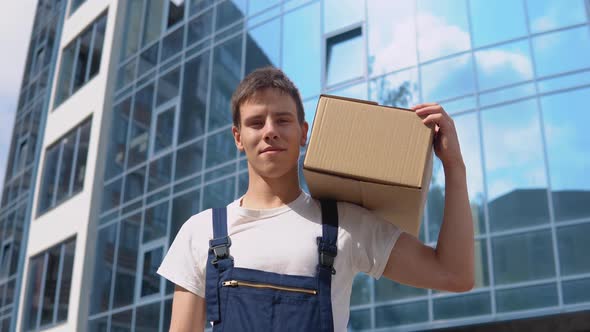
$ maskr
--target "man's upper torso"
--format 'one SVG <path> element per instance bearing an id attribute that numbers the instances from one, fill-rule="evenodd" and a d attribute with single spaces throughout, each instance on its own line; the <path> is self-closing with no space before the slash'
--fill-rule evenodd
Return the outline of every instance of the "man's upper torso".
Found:
<path id="1" fill-rule="evenodd" d="M 240 206 L 240 199 L 230 203 L 227 210 L 228 232 L 232 243 L 229 253 L 234 257 L 234 266 L 291 275 L 315 276 L 318 259 L 318 252 L 316 238 L 322 234 L 320 203 L 303 192 L 296 200 L 279 208 L 259 210 L 247 209 Z M 339 202 L 338 207 L 339 219 L 338 244 L 338 254 L 334 263 L 336 273 L 332 279 L 332 305 L 335 331 L 345 331 L 349 315 L 349 305 L 353 279 L 358 272 L 364 272 L 376 278 L 381 277 L 391 251 L 400 233 L 395 226 L 380 219 L 369 211 L 355 205 Z M 161 275 L 201 297 L 205 296 L 205 271 L 210 240 L 212 236 L 211 210 L 206 210 L 192 217 L 183 225 L 158 271 Z"/>

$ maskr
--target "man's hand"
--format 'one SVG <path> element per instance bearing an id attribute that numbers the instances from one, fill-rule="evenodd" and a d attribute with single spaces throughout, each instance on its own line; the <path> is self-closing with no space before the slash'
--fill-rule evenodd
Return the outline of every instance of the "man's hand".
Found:
<path id="1" fill-rule="evenodd" d="M 434 141 L 434 147 L 436 155 L 441 161 L 444 168 L 459 166 L 463 167 L 464 164 L 461 153 L 457 134 L 454 122 L 450 116 L 446 112 L 443 107 L 435 103 L 424 103 L 412 107 L 416 114 L 422 118 L 423 123 L 434 128 L 435 132 Z"/>

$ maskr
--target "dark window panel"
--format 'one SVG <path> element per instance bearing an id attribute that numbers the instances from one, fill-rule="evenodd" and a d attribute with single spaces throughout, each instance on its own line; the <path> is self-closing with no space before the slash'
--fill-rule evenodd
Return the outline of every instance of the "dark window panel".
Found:
<path id="1" fill-rule="evenodd" d="M 70 10 L 69 14 L 71 15 L 87 0 L 72 0 L 70 4 Z"/>
<path id="2" fill-rule="evenodd" d="M 237 151 L 233 137 L 230 131 L 226 130 L 227 131 L 222 131 L 214 135 L 207 137 L 207 152 L 206 167 L 209 168 L 229 161 L 236 158 L 236 151 Z"/>
<path id="3" fill-rule="evenodd" d="M 451 319 L 490 314 L 491 312 L 491 302 L 490 295 L 487 291 L 486 293 L 481 293 L 462 296 L 457 296 L 435 300 L 433 302 L 434 319 Z"/>
<path id="4" fill-rule="evenodd" d="M 209 75 L 209 59 L 210 53 L 208 52 L 195 58 L 186 63 L 184 71 L 184 79 L 180 117 L 179 126 L 178 143 L 181 143 L 204 134 L 205 126 L 205 117 L 206 113 Z"/>
<path id="5" fill-rule="evenodd" d="M 562 282 L 563 294 L 563 300 L 565 304 L 570 304 L 586 302 L 590 302 L 590 279 L 582 279 L 566 281 Z"/>
<path id="6" fill-rule="evenodd" d="M 375 309 L 375 327 L 379 328 L 384 327 L 391 327 L 395 326 L 428 321 L 428 305 L 426 301 L 421 302 L 415 302 L 403 304 L 377 307 Z"/>
<path id="7" fill-rule="evenodd" d="M 152 83 L 136 93 L 130 130 L 131 131 L 127 148 L 129 149 L 127 167 L 130 168 L 146 160 L 149 139 L 148 139 L 151 122 L 154 88 Z"/>
<path id="8" fill-rule="evenodd" d="M 62 147 L 62 151 L 60 164 L 60 168 L 58 171 L 57 187 L 56 200 L 56 205 L 60 203 L 62 200 L 70 195 L 70 184 L 71 176 L 73 169 L 72 165 L 74 156 L 74 152 L 76 145 L 77 134 L 77 130 L 74 130 L 63 139 L 61 141 Z"/>
<path id="9" fill-rule="evenodd" d="M 214 0 L 190 0 L 190 14 L 191 16 L 196 13 L 197 13 L 213 4 Z"/>
<path id="10" fill-rule="evenodd" d="M 145 175 L 146 167 L 144 166 L 127 174 L 125 181 L 125 186 L 124 203 L 136 199 L 140 197 L 144 194 L 144 189 Z"/>
<path id="11" fill-rule="evenodd" d="M 75 166 L 73 176 L 73 189 L 72 193 L 76 193 L 82 189 L 84 184 L 87 158 L 92 120 L 91 119 L 86 121 L 79 130 L 79 139 L 77 147 L 77 156 L 75 162 Z"/>
<path id="12" fill-rule="evenodd" d="M 84 32 L 78 40 L 79 45 L 78 47 L 78 51 L 76 55 L 76 66 L 74 72 L 74 83 L 73 87 L 72 94 L 78 90 L 87 80 L 87 75 L 88 63 L 90 55 L 90 50 L 92 39 L 93 29 L 89 28 Z"/>
<path id="13" fill-rule="evenodd" d="M 498 312 L 508 312 L 554 306 L 558 304 L 556 283 L 542 285 L 525 287 L 496 291 L 496 306 Z"/>
<path id="14" fill-rule="evenodd" d="M 357 331 L 371 328 L 371 309 L 364 309 L 362 310 L 352 310 L 350 313 L 350 318 L 349 325 L 352 331 Z"/>
<path id="15" fill-rule="evenodd" d="M 47 150 L 45 158 L 43 175 L 42 180 L 42 188 L 40 193 L 39 208 L 39 212 L 41 213 L 45 211 L 53 205 L 54 195 L 54 190 L 56 183 L 56 175 L 58 164 L 59 154 L 60 148 L 60 144 L 57 144 Z"/>
<path id="16" fill-rule="evenodd" d="M 159 46 L 157 43 L 142 52 L 139 58 L 138 70 L 139 76 L 140 76 L 148 72 L 155 67 L 158 61 Z"/>
<path id="17" fill-rule="evenodd" d="M 416 288 L 409 286 L 403 285 L 391 280 L 385 278 L 381 278 L 375 281 L 375 302 L 379 302 L 402 299 L 427 295 L 427 289 Z"/>
<path id="18" fill-rule="evenodd" d="M 74 62 L 76 49 L 76 42 L 74 41 L 67 46 L 62 52 L 61 63 L 59 73 L 59 82 L 56 94 L 56 106 L 62 103 L 71 93 L 71 83 L 73 71 Z"/>
<path id="19" fill-rule="evenodd" d="M 187 37 L 187 47 L 195 43 L 200 41 L 212 34 L 213 26 L 213 16 L 212 9 L 210 9 L 191 20 L 188 24 L 187 29 L 188 36 Z"/>
<path id="20" fill-rule="evenodd" d="M 116 308 L 127 305 L 132 304 L 134 300 L 135 288 L 135 283 L 137 271 L 137 265 L 139 242 L 139 238 L 141 222 L 141 213 L 125 218 L 121 223 L 119 238 L 119 244 L 117 258 L 117 266 L 115 280 L 115 289 L 113 303 L 113 308 Z"/>
<path id="21" fill-rule="evenodd" d="M 58 280 L 61 250 L 61 245 L 53 248 L 46 253 L 47 258 L 46 271 L 44 282 L 44 293 L 41 302 L 42 302 L 41 319 L 40 325 L 43 326 L 53 323 L 54 312 L 57 308 L 56 307 L 55 298 L 58 287 Z"/>
<path id="22" fill-rule="evenodd" d="M 121 195 L 122 179 L 119 179 L 105 186 L 103 193 L 101 207 L 101 212 L 107 211 L 119 206 L 121 203 Z"/>
<path id="23" fill-rule="evenodd" d="M 88 325 L 88 331 L 91 332 L 103 332 L 108 330 L 108 316 L 104 317 L 102 317 L 97 319 L 89 320 Z"/>
<path id="24" fill-rule="evenodd" d="M 98 231 L 97 243 L 95 253 L 95 259 L 93 283 L 90 292 L 90 315 L 103 312 L 109 309 L 110 293 L 113 270 L 117 224 L 115 223 Z"/>
<path id="25" fill-rule="evenodd" d="M 138 45 L 140 36 L 143 13 L 143 0 L 131 0 L 127 2 L 127 8 L 125 21 L 125 25 L 123 29 L 123 38 L 121 50 L 121 61 L 123 61 L 138 50 Z"/>
<path id="26" fill-rule="evenodd" d="M 158 239 L 166 235 L 166 231 L 168 222 L 168 202 L 165 202 L 150 208 L 146 209 L 144 219 L 142 243 L 146 243 L 153 240 Z"/>
<path id="27" fill-rule="evenodd" d="M 172 170 L 172 154 L 169 154 L 151 162 L 149 166 L 148 187 L 147 191 L 150 192 L 170 183 Z"/>
<path id="28" fill-rule="evenodd" d="M 246 0 L 227 0 L 222 2 L 217 5 L 216 30 L 222 29 L 243 18 L 244 18 L 245 9 L 246 5 L 245 6 Z"/>
<path id="29" fill-rule="evenodd" d="M 111 326 L 109 330 L 119 332 L 131 332 L 132 328 L 132 310 L 126 310 L 128 311 L 121 312 L 113 315 L 111 319 Z"/>
<path id="30" fill-rule="evenodd" d="M 162 260 L 163 256 L 163 248 L 157 248 L 150 251 L 144 253 L 144 257 L 142 270 L 141 289 L 141 297 L 156 294 L 160 292 L 160 283 L 161 277 L 155 273 Z M 158 328 L 157 323 L 155 326 L 151 325 L 157 332 Z M 140 316 L 139 311 L 141 309 L 138 309 L 138 316 Z M 159 318 L 159 313 L 155 316 Z"/>
<path id="31" fill-rule="evenodd" d="M 234 200 L 235 182 L 235 176 L 227 179 L 210 184 L 206 185 L 204 189 L 203 196 L 203 204 L 202 208 L 203 210 L 215 207 L 221 207 L 225 206 L 229 203 Z"/>
<path id="32" fill-rule="evenodd" d="M 167 35 L 162 41 L 162 48 L 161 61 L 163 62 L 172 57 L 180 54 L 182 50 L 183 46 L 184 33 L 185 29 L 181 26 L 174 31 Z"/>
<path id="33" fill-rule="evenodd" d="M 157 101 L 156 105 L 158 106 L 178 96 L 179 92 L 180 69 L 178 68 L 166 74 L 160 78 L 158 82 L 157 97 Z"/>
<path id="34" fill-rule="evenodd" d="M 35 329 L 37 324 L 37 319 L 40 308 L 39 307 L 39 301 L 41 297 L 41 288 L 43 283 L 44 255 L 41 255 L 34 258 L 31 257 L 28 275 L 27 292 L 23 322 L 25 330 L 29 331 Z"/>
<path id="35" fill-rule="evenodd" d="M 62 264 L 62 273 L 61 277 L 59 299 L 57 305 L 57 322 L 62 322 L 67 320 L 68 313 L 69 301 L 72 278 L 72 274 L 75 250 L 76 241 L 70 241 L 65 244 L 64 248 L 64 252 Z"/>
<path id="36" fill-rule="evenodd" d="M 183 20 L 184 16 L 185 8 L 185 0 L 168 0 L 168 13 L 167 26 L 168 28 L 172 27 Z"/>
<path id="37" fill-rule="evenodd" d="M 142 43 L 142 47 L 158 39 L 160 36 L 162 29 L 164 9 L 165 4 L 166 0 L 146 0 L 146 10 L 143 29 Z"/>
<path id="38" fill-rule="evenodd" d="M 557 238 L 560 260 L 561 274 L 566 276 L 569 275 L 582 274 L 590 272 L 590 257 L 588 254 L 590 251 L 590 244 L 588 241 L 588 234 L 590 234 L 590 222 L 582 224 L 558 228 L 557 231 Z"/>
<path id="39" fill-rule="evenodd" d="M 119 174 L 123 171 L 125 162 L 125 154 L 127 143 L 127 138 L 128 126 L 130 118 L 131 98 L 128 98 L 115 106 L 113 112 L 112 126 L 106 165 L 105 176 L 105 181 Z"/>
<path id="40" fill-rule="evenodd" d="M 106 15 L 103 15 L 97 22 L 95 26 L 95 32 L 93 41 L 93 45 L 91 57 L 91 63 L 88 78 L 88 80 L 92 79 L 100 70 L 100 66 L 102 55 L 103 46 L 105 34 L 106 24 Z"/>
<path id="41" fill-rule="evenodd" d="M 160 314 L 160 302 L 150 304 L 146 305 L 137 308 L 136 314 L 135 325 L 135 331 L 150 332 L 159 332 Z"/>

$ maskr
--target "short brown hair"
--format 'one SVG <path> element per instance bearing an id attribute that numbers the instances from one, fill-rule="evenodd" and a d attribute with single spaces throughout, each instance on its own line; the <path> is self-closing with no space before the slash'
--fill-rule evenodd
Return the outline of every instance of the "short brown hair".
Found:
<path id="1" fill-rule="evenodd" d="M 295 103 L 297 111 L 297 115 L 299 123 L 303 123 L 305 118 L 303 105 L 299 91 L 295 85 L 280 69 L 271 66 L 260 68 L 255 70 L 244 78 L 240 83 L 234 92 L 231 99 L 231 107 L 233 123 L 239 129 L 241 120 L 240 113 L 240 106 L 251 98 L 259 91 L 269 88 L 275 88 L 286 94 L 290 95 Z"/>

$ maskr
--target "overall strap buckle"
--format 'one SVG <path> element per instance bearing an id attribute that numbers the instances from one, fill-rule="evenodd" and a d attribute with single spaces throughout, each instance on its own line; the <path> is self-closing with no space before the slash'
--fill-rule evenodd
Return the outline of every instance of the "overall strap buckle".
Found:
<path id="1" fill-rule="evenodd" d="M 317 241 L 319 256 L 319 264 L 324 267 L 331 271 L 331 274 L 333 275 L 337 274 L 334 268 L 334 261 L 337 254 L 337 246 L 328 244 L 322 241 L 322 237 L 317 237 Z"/>
<path id="2" fill-rule="evenodd" d="M 231 239 L 228 235 L 223 237 L 217 238 L 210 240 L 210 248 L 215 256 L 211 263 L 213 264 L 217 264 L 219 260 L 222 260 L 227 258 L 231 258 L 229 248 L 231 245 Z"/>

